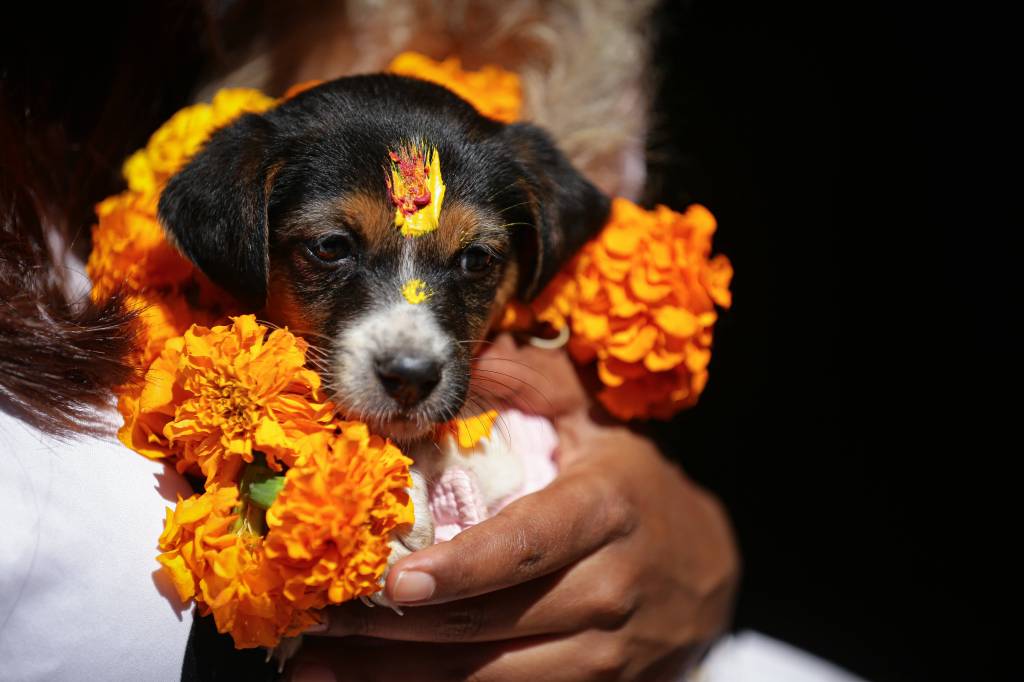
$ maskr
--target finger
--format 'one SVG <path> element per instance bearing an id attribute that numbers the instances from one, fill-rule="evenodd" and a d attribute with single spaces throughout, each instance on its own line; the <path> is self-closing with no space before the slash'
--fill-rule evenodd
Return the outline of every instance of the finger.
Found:
<path id="1" fill-rule="evenodd" d="M 453 644 L 387 643 L 353 640 L 315 640 L 307 642 L 293 665 L 290 679 L 294 682 L 327 682 L 348 680 L 389 681 L 404 679 L 427 682 L 471 679 L 478 682 L 518 680 L 542 680 L 553 682 L 574 682 L 597 679 L 614 679 L 627 663 L 625 648 L 620 638 L 610 634 L 588 632 L 566 638 L 527 638 L 493 643 Z"/>
<path id="2" fill-rule="evenodd" d="M 393 640 L 429 642 L 487 642 L 529 636 L 572 633 L 593 628 L 612 629 L 620 626 L 630 618 L 637 605 L 637 583 L 618 562 L 610 561 L 603 551 L 598 553 L 569 568 L 505 590 L 445 604 L 405 609 L 403 617 L 388 609 L 369 609 L 360 604 L 346 605 L 324 613 L 328 630 L 313 636 L 343 637 L 364 636 Z"/>
<path id="3" fill-rule="evenodd" d="M 606 476 L 594 475 L 593 467 L 580 466 L 558 478 L 544 489 L 515 501 L 495 516 L 462 532 L 451 541 L 434 545 L 414 553 L 395 564 L 388 577 L 385 593 L 395 603 L 403 605 L 441 603 L 499 590 L 543 576 L 576 562 L 612 540 L 629 532 L 633 524 L 631 508 Z"/>

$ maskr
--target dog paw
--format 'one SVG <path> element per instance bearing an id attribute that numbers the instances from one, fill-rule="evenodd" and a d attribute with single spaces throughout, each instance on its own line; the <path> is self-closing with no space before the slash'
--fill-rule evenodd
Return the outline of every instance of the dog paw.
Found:
<path id="1" fill-rule="evenodd" d="M 386 596 L 383 589 L 367 597 L 361 597 L 361 599 L 365 605 L 372 608 L 373 607 L 378 606 L 391 609 L 400 616 L 404 615 L 403 610 L 389 599 Z"/>
<path id="2" fill-rule="evenodd" d="M 411 554 L 413 550 L 406 545 L 409 535 L 395 535 L 389 541 L 390 552 L 388 556 L 388 565 L 380 580 L 380 590 L 371 595 L 360 597 L 363 604 L 371 608 L 375 606 L 390 608 L 400 615 L 403 615 L 402 609 L 385 596 L 383 589 L 393 565 L 403 558 Z"/>

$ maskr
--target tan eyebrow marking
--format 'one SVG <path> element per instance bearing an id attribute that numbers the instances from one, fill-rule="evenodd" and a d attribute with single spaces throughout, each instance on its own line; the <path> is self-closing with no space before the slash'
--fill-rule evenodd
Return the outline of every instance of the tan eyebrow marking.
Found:
<path id="1" fill-rule="evenodd" d="M 362 192 L 345 195 L 336 203 L 337 209 L 348 227 L 358 232 L 371 250 L 378 251 L 384 248 L 387 242 L 397 242 L 393 219 L 392 210 L 383 197 L 375 197 Z"/>
<path id="2" fill-rule="evenodd" d="M 424 244 L 423 248 L 429 248 L 437 259 L 443 262 L 447 260 L 466 246 L 486 234 L 485 226 L 493 222 L 488 213 L 475 206 L 462 202 L 448 201 L 441 215 L 440 227 L 427 239 L 423 240 Z"/>

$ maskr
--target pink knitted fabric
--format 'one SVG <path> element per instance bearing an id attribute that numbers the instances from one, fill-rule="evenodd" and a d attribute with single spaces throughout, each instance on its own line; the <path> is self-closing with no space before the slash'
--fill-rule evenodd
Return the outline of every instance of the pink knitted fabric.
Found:
<path id="1" fill-rule="evenodd" d="M 431 486 L 429 492 L 429 503 L 435 524 L 435 542 L 447 541 L 463 530 L 484 520 L 518 498 L 543 488 L 555 477 L 557 471 L 553 458 L 557 444 L 557 436 L 550 422 L 545 418 L 510 410 L 501 413 L 501 418 L 490 438 L 506 438 L 512 454 L 521 464 L 523 481 L 519 489 L 487 506 L 484 502 L 476 476 L 472 470 L 459 466 L 448 467 Z M 480 456 L 468 453 L 467 457 Z"/>

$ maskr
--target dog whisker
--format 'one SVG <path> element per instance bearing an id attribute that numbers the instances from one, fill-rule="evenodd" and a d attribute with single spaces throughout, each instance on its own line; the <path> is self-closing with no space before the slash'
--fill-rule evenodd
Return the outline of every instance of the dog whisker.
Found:
<path id="1" fill-rule="evenodd" d="M 467 403 L 473 404 L 475 413 L 472 417 L 481 427 L 483 431 L 486 431 L 482 415 L 493 408 L 497 413 L 497 422 L 499 425 L 498 431 L 503 435 L 507 446 L 511 447 L 510 432 L 501 414 L 500 410 L 495 409 L 493 405 L 484 401 L 480 395 L 472 396 L 467 396 Z"/>
<path id="2" fill-rule="evenodd" d="M 494 410 L 497 414 L 496 422 L 498 426 L 498 431 L 503 437 L 507 446 L 511 448 L 511 431 L 503 415 L 499 405 L 494 404 L 494 397 L 489 398 L 484 395 L 471 393 L 471 397 L 466 398 L 477 405 L 481 415 L 488 410 Z M 478 415 L 481 424 L 482 426 L 482 420 Z"/>
<path id="3" fill-rule="evenodd" d="M 516 381 L 524 387 L 530 389 L 545 401 L 550 408 L 554 406 L 544 392 L 529 382 L 521 378 L 506 373 L 475 367 L 472 371 L 476 378 L 482 380 L 489 380 L 502 386 L 512 391 L 517 391 L 517 387 L 503 383 L 499 378 L 480 376 L 479 373 L 483 372 L 491 375 L 495 375 Z"/>
<path id="4" fill-rule="evenodd" d="M 274 330 L 287 329 L 296 336 L 300 336 L 304 338 L 311 336 L 319 337 L 328 341 L 333 341 L 333 338 L 329 335 L 318 332 L 314 330 L 303 328 L 282 326 L 266 319 L 258 318 L 257 322 Z"/>
<path id="5" fill-rule="evenodd" d="M 489 396 L 491 400 L 500 401 L 502 405 L 511 408 L 521 410 L 525 407 L 528 412 L 536 414 L 538 412 L 533 401 L 526 395 L 518 393 L 512 398 L 498 394 L 495 389 L 481 384 L 477 381 L 485 381 L 502 387 L 503 388 L 509 388 L 499 381 L 497 381 L 483 377 L 476 377 L 477 382 L 471 382 L 471 391 L 483 392 L 485 395 Z"/>
<path id="6" fill-rule="evenodd" d="M 477 383 L 471 383 L 471 387 L 480 390 L 486 390 L 491 393 L 494 399 L 501 400 L 508 406 L 520 410 L 525 407 L 528 412 L 536 414 L 541 413 L 537 408 L 536 403 L 523 393 L 516 393 L 514 399 L 498 395 L 493 389 L 490 389 Z M 496 380 L 483 377 L 474 377 L 478 381 L 485 381 L 502 387 L 508 389 L 508 386 Z M 545 400 L 551 410 L 551 403 L 544 395 L 540 397 Z"/>
<path id="7" fill-rule="evenodd" d="M 550 379 L 539 370 L 525 362 L 509 358 L 499 357 L 495 357 L 486 357 L 476 358 L 474 362 L 493 361 L 503 361 L 518 365 L 527 369 L 542 377 L 546 380 L 550 381 Z"/>

